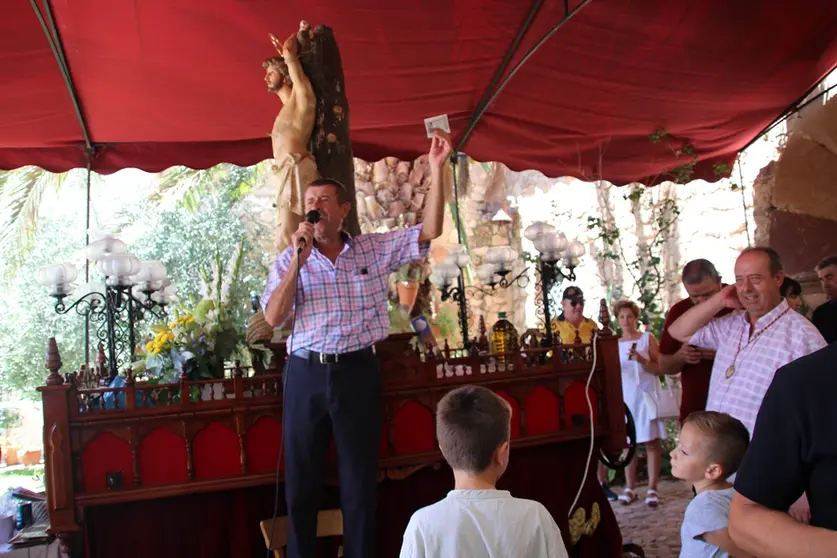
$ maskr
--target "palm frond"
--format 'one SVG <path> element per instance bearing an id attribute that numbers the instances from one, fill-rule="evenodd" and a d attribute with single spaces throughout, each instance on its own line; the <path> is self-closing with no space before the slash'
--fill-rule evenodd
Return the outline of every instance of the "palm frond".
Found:
<path id="1" fill-rule="evenodd" d="M 220 196 L 235 202 L 240 200 L 257 186 L 259 173 L 268 164 L 263 162 L 253 167 L 239 167 L 231 164 L 223 163 L 204 170 L 197 170 L 181 166 L 171 168 L 160 174 L 160 181 L 149 199 L 159 202 L 165 198 L 176 200 L 179 205 L 191 211 L 198 211 L 201 200 L 204 196 Z"/>
<path id="2" fill-rule="evenodd" d="M 57 192 L 68 173 L 54 174 L 37 167 L 32 166 L 6 172 L 0 172 L 0 256 L 5 262 L 5 273 L 7 281 L 12 278 L 33 246 L 38 222 L 39 208 L 46 192 L 51 190 Z"/>

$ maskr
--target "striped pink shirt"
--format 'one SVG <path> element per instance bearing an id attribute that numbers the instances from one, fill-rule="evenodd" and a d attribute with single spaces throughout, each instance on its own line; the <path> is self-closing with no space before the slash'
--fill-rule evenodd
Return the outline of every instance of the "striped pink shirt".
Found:
<path id="1" fill-rule="evenodd" d="M 777 369 L 826 345 L 822 336 L 813 324 L 797 312 L 789 309 L 784 298 L 778 306 L 759 319 L 753 331 L 757 333 L 785 311 L 782 316 L 758 337 L 751 341 L 749 335 L 749 321 L 744 310 L 737 310 L 725 316 L 714 319 L 692 336 L 689 344 L 717 350 L 712 372 L 706 409 L 728 413 L 741 421 L 752 435 L 760 405 Z M 735 372 L 730 378 L 726 378 L 726 372 L 735 359 Z M 740 338 L 741 350 L 735 358 Z"/>
<path id="2" fill-rule="evenodd" d="M 390 323 L 387 307 L 388 279 L 391 272 L 408 263 L 425 257 L 429 249 L 429 243 L 418 244 L 421 224 L 407 229 L 401 229 L 381 234 L 363 234 L 353 238 L 346 235 L 347 242 L 334 264 L 314 247 L 300 271 L 297 294 L 297 306 L 293 338 L 288 345 L 293 350 L 306 349 L 322 353 L 344 353 L 368 347 L 388 336 Z M 271 266 L 264 294 L 261 300 L 262 308 L 266 309 L 270 297 L 287 271 L 292 260 L 293 248 L 289 247 L 279 255 Z"/>

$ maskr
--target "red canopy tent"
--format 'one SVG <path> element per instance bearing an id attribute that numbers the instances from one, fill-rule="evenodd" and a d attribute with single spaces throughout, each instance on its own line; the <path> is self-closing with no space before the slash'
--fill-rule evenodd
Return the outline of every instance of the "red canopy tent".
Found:
<path id="1" fill-rule="evenodd" d="M 426 150 L 422 118 L 449 113 L 455 138 L 461 137 L 495 71 L 530 13 L 534 14 L 506 73 L 547 30 L 582 2 L 498 0 L 442 0 L 279 2 L 275 0 L 146 0 L 137 3 L 106 0 L 51 0 L 52 11 L 79 108 L 78 115 L 46 35 L 29 1 L 12 0 L 3 2 L 0 31 L 0 169 L 34 164 L 55 172 L 88 165 L 85 132 L 93 148 L 92 169 L 106 174 L 127 166 L 156 171 L 178 164 L 202 169 L 224 161 L 247 166 L 271 156 L 267 134 L 280 103 L 264 89 L 260 61 L 273 53 L 267 34 L 290 35 L 301 19 L 332 26 L 341 48 L 351 106 L 351 125 L 355 156 L 373 160 L 388 155 L 410 158 Z M 837 13 L 831 0 L 725 2 L 721 0 L 690 2 L 663 0 L 594 0 L 588 3 L 533 55 L 485 112 L 462 150 L 478 160 L 498 160 L 517 170 L 536 168 L 551 176 L 592 174 L 603 148 L 605 177 L 619 184 L 654 176 L 672 162 L 663 149 L 650 147 L 648 135 L 660 128 L 694 145 L 701 160 L 694 177 L 713 178 L 712 163 L 731 162 L 737 151 L 801 97 L 837 64 Z M 31 0 L 45 13 L 44 0 Z"/>

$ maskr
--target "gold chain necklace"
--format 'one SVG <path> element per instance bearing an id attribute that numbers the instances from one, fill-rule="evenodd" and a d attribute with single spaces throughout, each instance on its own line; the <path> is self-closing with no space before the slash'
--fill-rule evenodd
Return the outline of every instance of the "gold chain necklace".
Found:
<path id="1" fill-rule="evenodd" d="M 732 363 L 725 372 L 725 377 L 728 379 L 732 377 L 736 371 L 736 367 L 735 365 L 740 352 L 742 348 L 741 343 L 742 343 L 744 331 L 748 329 L 747 324 L 740 334 L 737 349 Z M 762 329 L 755 334 L 748 342 L 747 346 L 754 342 L 768 329 L 774 324 L 791 309 L 788 307 Z"/>

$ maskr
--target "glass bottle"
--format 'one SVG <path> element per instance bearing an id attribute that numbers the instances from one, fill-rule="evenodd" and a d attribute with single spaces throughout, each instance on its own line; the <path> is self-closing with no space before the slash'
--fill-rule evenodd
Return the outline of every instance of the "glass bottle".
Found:
<path id="1" fill-rule="evenodd" d="M 505 312 L 499 312 L 497 322 L 492 326 L 490 334 L 490 341 L 491 353 L 495 354 L 504 352 L 513 353 L 519 351 L 519 338 L 517 332 L 511 322 L 507 320 Z M 510 356 L 496 356 L 497 363 L 504 363 L 513 361 Z"/>

